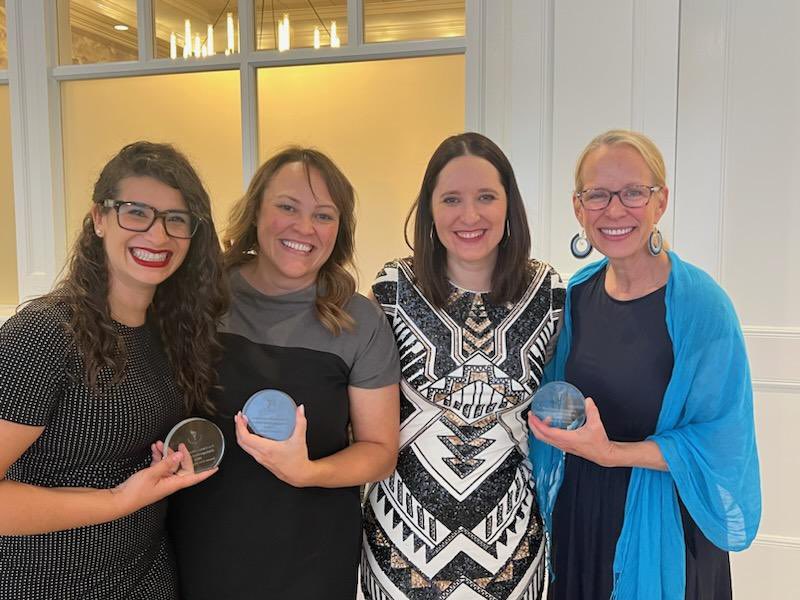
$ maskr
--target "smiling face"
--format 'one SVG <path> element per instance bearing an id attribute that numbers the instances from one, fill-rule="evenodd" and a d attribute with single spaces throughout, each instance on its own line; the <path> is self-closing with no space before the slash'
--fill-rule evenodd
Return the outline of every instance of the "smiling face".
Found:
<path id="1" fill-rule="evenodd" d="M 164 281 L 178 269 L 187 255 L 191 240 L 174 238 L 167 236 L 162 219 L 157 219 L 147 232 L 132 232 L 119 226 L 117 214 L 113 208 L 104 210 L 96 204 L 91 211 L 96 232 L 102 237 L 108 265 L 111 294 L 121 296 L 127 294 L 155 293 L 156 286 Z M 138 202 L 146 204 L 159 211 L 176 210 L 186 211 L 187 207 L 181 192 L 152 177 L 144 176 L 132 176 L 121 179 L 117 187 L 117 193 L 114 199 L 127 202 Z"/>
<path id="2" fill-rule="evenodd" d="M 617 195 L 613 196 L 608 206 L 599 210 L 586 210 L 577 197 L 573 196 L 574 211 L 589 240 L 598 251 L 611 259 L 625 259 L 636 257 L 648 256 L 647 239 L 666 209 L 668 196 L 667 187 L 652 194 L 648 203 L 640 208 L 626 208 Z M 656 185 L 653 175 L 639 152 L 630 146 L 621 144 L 612 146 L 601 146 L 586 156 L 581 171 L 582 189 L 603 188 L 613 191 L 619 190 L 629 185 Z"/>
<path id="3" fill-rule="evenodd" d="M 498 246 L 503 238 L 507 211 L 507 197 L 497 169 L 487 160 L 470 154 L 451 159 L 440 172 L 431 199 L 431 207 L 436 234 L 447 251 L 448 268 L 485 268 L 490 276 L 498 253 Z"/>
<path id="4" fill-rule="evenodd" d="M 319 272 L 333 252 L 339 227 L 339 211 L 320 172 L 311 166 L 307 169 L 301 162 L 292 162 L 281 167 L 273 176 L 266 187 L 258 213 L 257 220 L 258 253 L 253 270 L 249 272 L 261 290 L 271 295 L 285 294 L 305 288 L 315 283 Z"/>

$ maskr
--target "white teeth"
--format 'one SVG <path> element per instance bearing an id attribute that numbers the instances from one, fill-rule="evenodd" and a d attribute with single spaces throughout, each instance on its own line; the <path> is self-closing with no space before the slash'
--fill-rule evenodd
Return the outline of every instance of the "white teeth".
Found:
<path id="1" fill-rule="evenodd" d="M 485 232 L 482 230 L 476 231 L 468 232 L 462 231 L 456 232 L 456 236 L 466 239 L 473 239 L 481 236 Z"/>
<path id="2" fill-rule="evenodd" d="M 630 233 L 633 229 L 633 227 L 627 227 L 625 228 L 617 228 L 613 229 L 609 228 L 601 228 L 601 232 L 606 235 L 613 236 L 619 236 L 624 235 Z"/>
<path id="3" fill-rule="evenodd" d="M 132 254 L 137 258 L 144 261 L 153 262 L 164 262 L 167 258 L 168 252 L 152 253 L 139 248 L 132 249 Z"/>
<path id="4" fill-rule="evenodd" d="M 312 245 L 288 240 L 281 240 L 282 244 L 292 249 L 299 251 L 306 252 L 310 252 L 313 247 Z"/>

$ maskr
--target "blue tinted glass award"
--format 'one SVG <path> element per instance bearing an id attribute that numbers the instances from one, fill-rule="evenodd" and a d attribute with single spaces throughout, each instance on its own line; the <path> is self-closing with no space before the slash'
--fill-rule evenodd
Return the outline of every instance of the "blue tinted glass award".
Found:
<path id="1" fill-rule="evenodd" d="M 584 396 L 575 386 L 563 381 L 555 381 L 540 387 L 533 396 L 530 410 L 540 419 L 544 421 L 547 417 L 551 418 L 550 426 L 568 430 L 576 429 L 585 423 L 585 417 Z"/>
<path id="2" fill-rule="evenodd" d="M 257 435 L 274 440 L 280 441 L 288 439 L 294 431 L 296 410 L 296 405 L 293 399 L 285 393 L 275 389 L 266 389 L 255 393 L 246 402 L 242 412 L 247 417 L 250 430 Z"/>
<path id="3" fill-rule="evenodd" d="M 164 440 L 164 447 L 177 452 L 182 442 L 191 456 L 195 474 L 216 467 L 221 461 L 224 453 L 225 445 L 223 434 L 219 428 L 209 420 L 201 418 L 188 418 L 175 425 Z"/>

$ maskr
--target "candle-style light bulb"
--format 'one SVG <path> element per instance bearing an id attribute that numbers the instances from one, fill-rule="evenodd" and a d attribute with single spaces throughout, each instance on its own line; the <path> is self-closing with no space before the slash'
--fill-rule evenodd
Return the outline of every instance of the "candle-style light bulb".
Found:
<path id="1" fill-rule="evenodd" d="M 184 36 L 183 57 L 188 59 L 191 55 L 192 49 L 191 24 L 189 19 L 185 19 L 184 28 Z"/>
<path id="2" fill-rule="evenodd" d="M 320 32 L 319 27 L 315 27 L 314 29 L 313 38 L 313 47 L 316 49 L 320 49 L 321 45 L 320 38 Z"/>
<path id="3" fill-rule="evenodd" d="M 336 21 L 331 21 L 330 38 L 330 44 L 332 48 L 340 48 L 340 40 L 337 34 L 337 30 Z"/>
<path id="4" fill-rule="evenodd" d="M 215 55 L 214 30 L 213 25 L 209 24 L 207 26 L 207 35 L 206 42 L 207 52 L 209 56 Z"/>
<path id="5" fill-rule="evenodd" d="M 201 40 L 198 32 L 196 35 L 195 33 L 194 44 L 194 56 L 196 57 L 200 57 L 201 55 L 201 45 L 202 47 Z"/>
<path id="6" fill-rule="evenodd" d="M 290 49 L 290 26 L 288 14 L 285 14 L 279 23 L 279 29 L 278 50 L 282 52 Z"/>
<path id="7" fill-rule="evenodd" d="M 227 26 L 227 37 L 226 54 L 230 54 L 234 53 L 234 31 L 233 14 L 229 11 L 226 18 Z"/>
<path id="8" fill-rule="evenodd" d="M 170 32 L 170 58 L 174 60 L 177 58 L 177 38 L 175 32 Z"/>

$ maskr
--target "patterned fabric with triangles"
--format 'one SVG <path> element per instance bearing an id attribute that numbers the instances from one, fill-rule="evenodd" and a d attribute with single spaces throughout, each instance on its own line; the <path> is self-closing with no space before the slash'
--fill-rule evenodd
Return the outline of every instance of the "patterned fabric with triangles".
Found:
<path id="1" fill-rule="evenodd" d="M 434 310 L 415 283 L 410 258 L 387 263 L 373 285 L 373 292 L 392 323 L 401 358 L 401 444 L 396 471 L 390 477 L 369 487 L 364 511 L 365 542 L 361 568 L 363 593 L 367 600 L 473 600 L 532 600 L 541 598 L 545 571 L 543 532 L 528 458 L 526 417 L 531 395 L 538 387 L 544 364 L 552 347 L 564 302 L 564 287 L 558 274 L 547 264 L 533 260 L 529 263 L 531 282 L 523 297 L 514 304 L 495 306 L 486 295 L 452 287 L 446 310 Z"/>

